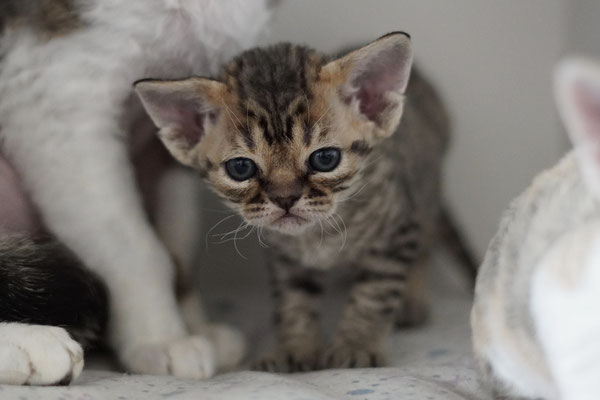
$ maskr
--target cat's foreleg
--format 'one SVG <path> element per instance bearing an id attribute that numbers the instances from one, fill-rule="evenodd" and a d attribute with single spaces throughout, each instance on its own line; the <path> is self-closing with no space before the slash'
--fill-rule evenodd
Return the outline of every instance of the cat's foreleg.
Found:
<path id="1" fill-rule="evenodd" d="M 232 327 L 222 324 L 211 323 L 207 320 L 198 291 L 195 267 L 197 267 L 199 241 L 201 224 L 202 202 L 202 184 L 196 173 L 180 167 L 173 167 L 165 171 L 158 184 L 158 199 L 155 220 L 158 234 L 176 260 L 178 301 L 186 326 L 191 334 L 205 336 L 211 339 L 215 347 L 216 361 L 218 370 L 228 370 L 237 366 L 245 355 L 245 341 L 242 333 Z"/>
<path id="2" fill-rule="evenodd" d="M 199 378 L 211 375 L 215 369 L 213 346 L 205 337 L 189 337 L 177 305 L 174 292 L 173 266 L 169 255 L 150 225 L 144 212 L 123 139 L 114 134 L 120 130 L 112 112 L 100 106 L 103 102 L 97 101 L 79 109 L 75 108 L 61 118 L 47 119 L 41 126 L 30 118 L 7 119 L 3 129 L 6 148 L 49 229 L 79 256 L 86 266 L 97 273 L 107 285 L 110 297 L 110 313 L 109 334 L 111 343 L 124 365 L 132 372 L 176 375 L 184 377 Z"/>
<path id="3" fill-rule="evenodd" d="M 275 352 L 271 355 L 254 363 L 254 369 L 276 372 L 297 372 L 315 370 L 318 366 L 318 360 L 319 352 L 322 348 L 322 336 L 319 324 L 318 298 L 322 291 L 321 287 L 316 281 L 312 271 L 298 265 L 284 255 L 273 255 L 269 265 L 273 299 L 275 304 L 274 317 L 277 334 L 277 346 Z"/>
<path id="4" fill-rule="evenodd" d="M 383 351 L 383 347 L 398 315 L 402 310 L 404 303 L 405 286 L 408 266 L 397 260 L 385 255 L 372 254 L 361 260 L 362 269 L 351 291 L 348 302 L 344 309 L 336 332 L 330 345 L 323 355 L 322 360 L 322 366 L 326 368 L 350 368 L 375 367 L 384 365 L 386 361 Z M 411 268 L 416 268 L 420 265 L 411 265 Z"/>

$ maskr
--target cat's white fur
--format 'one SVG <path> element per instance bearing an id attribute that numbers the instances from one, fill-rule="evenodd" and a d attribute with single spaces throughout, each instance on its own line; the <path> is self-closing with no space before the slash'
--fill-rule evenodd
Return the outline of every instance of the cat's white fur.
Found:
<path id="1" fill-rule="evenodd" d="M 0 323 L 0 382 L 15 384 L 42 385 L 54 384 L 68 378 L 75 379 L 79 376 L 83 368 L 84 362 L 83 351 L 80 345 L 72 339 L 64 329 L 55 327 L 14 323 Z"/>
<path id="2" fill-rule="evenodd" d="M 269 17 L 269 11 L 265 0 L 95 0 L 80 15 L 86 26 L 66 35 L 43 40 L 31 30 L 21 29 L 10 31 L 0 40 L 0 54 L 4 55 L 0 69 L 0 118 L 2 149 L 18 172 L 47 226 L 108 284 L 111 298 L 110 340 L 125 366 L 133 372 L 168 374 L 199 378 L 211 375 L 215 369 L 213 347 L 201 336 L 191 337 L 177 306 L 173 291 L 173 266 L 165 247 L 151 227 L 141 205 L 129 159 L 128 130 L 141 109 L 131 97 L 132 82 L 145 77 L 172 78 L 215 73 L 221 62 L 254 43 Z M 10 325 L 0 325 L 0 346 L 3 333 L 10 335 Z M 179 218 L 193 223 L 192 218 Z"/>
<path id="3" fill-rule="evenodd" d="M 600 65 L 578 59 L 563 62 L 556 71 L 556 96 L 560 112 L 575 149 L 553 168 L 541 174 L 525 192 L 515 200 L 503 218 L 498 232 L 490 244 L 478 278 L 472 318 L 475 352 L 493 387 L 499 395 L 509 398 L 579 400 L 600 399 L 600 318 L 597 311 L 600 301 Z"/>

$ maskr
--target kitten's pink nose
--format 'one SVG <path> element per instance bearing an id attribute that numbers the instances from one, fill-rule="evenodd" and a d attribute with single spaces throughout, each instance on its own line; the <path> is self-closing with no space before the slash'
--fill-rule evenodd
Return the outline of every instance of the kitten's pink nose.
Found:
<path id="1" fill-rule="evenodd" d="M 277 197 L 271 198 L 271 201 L 276 204 L 281 208 L 287 211 L 300 199 L 300 196 L 296 195 L 295 196 L 281 197 Z"/>

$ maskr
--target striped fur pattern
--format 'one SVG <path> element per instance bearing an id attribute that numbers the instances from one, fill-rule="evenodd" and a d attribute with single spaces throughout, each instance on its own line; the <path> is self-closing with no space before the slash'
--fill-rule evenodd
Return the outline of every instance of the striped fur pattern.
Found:
<path id="1" fill-rule="evenodd" d="M 224 201 L 241 214 L 249 226 L 256 227 L 270 242 L 269 261 L 275 306 L 278 345 L 274 354 L 255 364 L 258 369 L 289 372 L 335 367 L 366 367 L 384 365 L 383 345 L 396 320 L 411 324 L 424 318 L 426 310 L 422 281 L 438 213 L 440 192 L 440 168 L 448 137 L 447 115 L 432 87 L 414 70 L 408 84 L 412 57 L 409 36 L 395 32 L 334 61 L 307 47 L 285 44 L 246 51 L 226 66 L 218 80 L 194 78 L 183 81 L 142 81 L 135 86 L 169 151 L 183 163 L 197 169 Z M 318 303 L 322 288 L 317 278 L 322 272 L 335 267 L 346 268 L 357 276 L 333 340 L 326 346 L 320 333 Z M 323 173 L 310 166 L 310 155 L 322 148 L 337 148 L 342 156 L 337 168 Z M 253 177 L 239 183 L 227 175 L 226 161 L 238 157 L 250 158 L 258 167 Z"/>

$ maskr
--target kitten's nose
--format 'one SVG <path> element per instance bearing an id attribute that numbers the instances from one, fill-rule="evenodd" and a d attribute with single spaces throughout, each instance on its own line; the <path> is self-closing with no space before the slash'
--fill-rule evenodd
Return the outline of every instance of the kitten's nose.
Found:
<path id="1" fill-rule="evenodd" d="M 270 199 L 281 208 L 287 211 L 300 199 L 300 196 L 296 195 L 292 196 L 282 197 L 276 197 Z"/>

